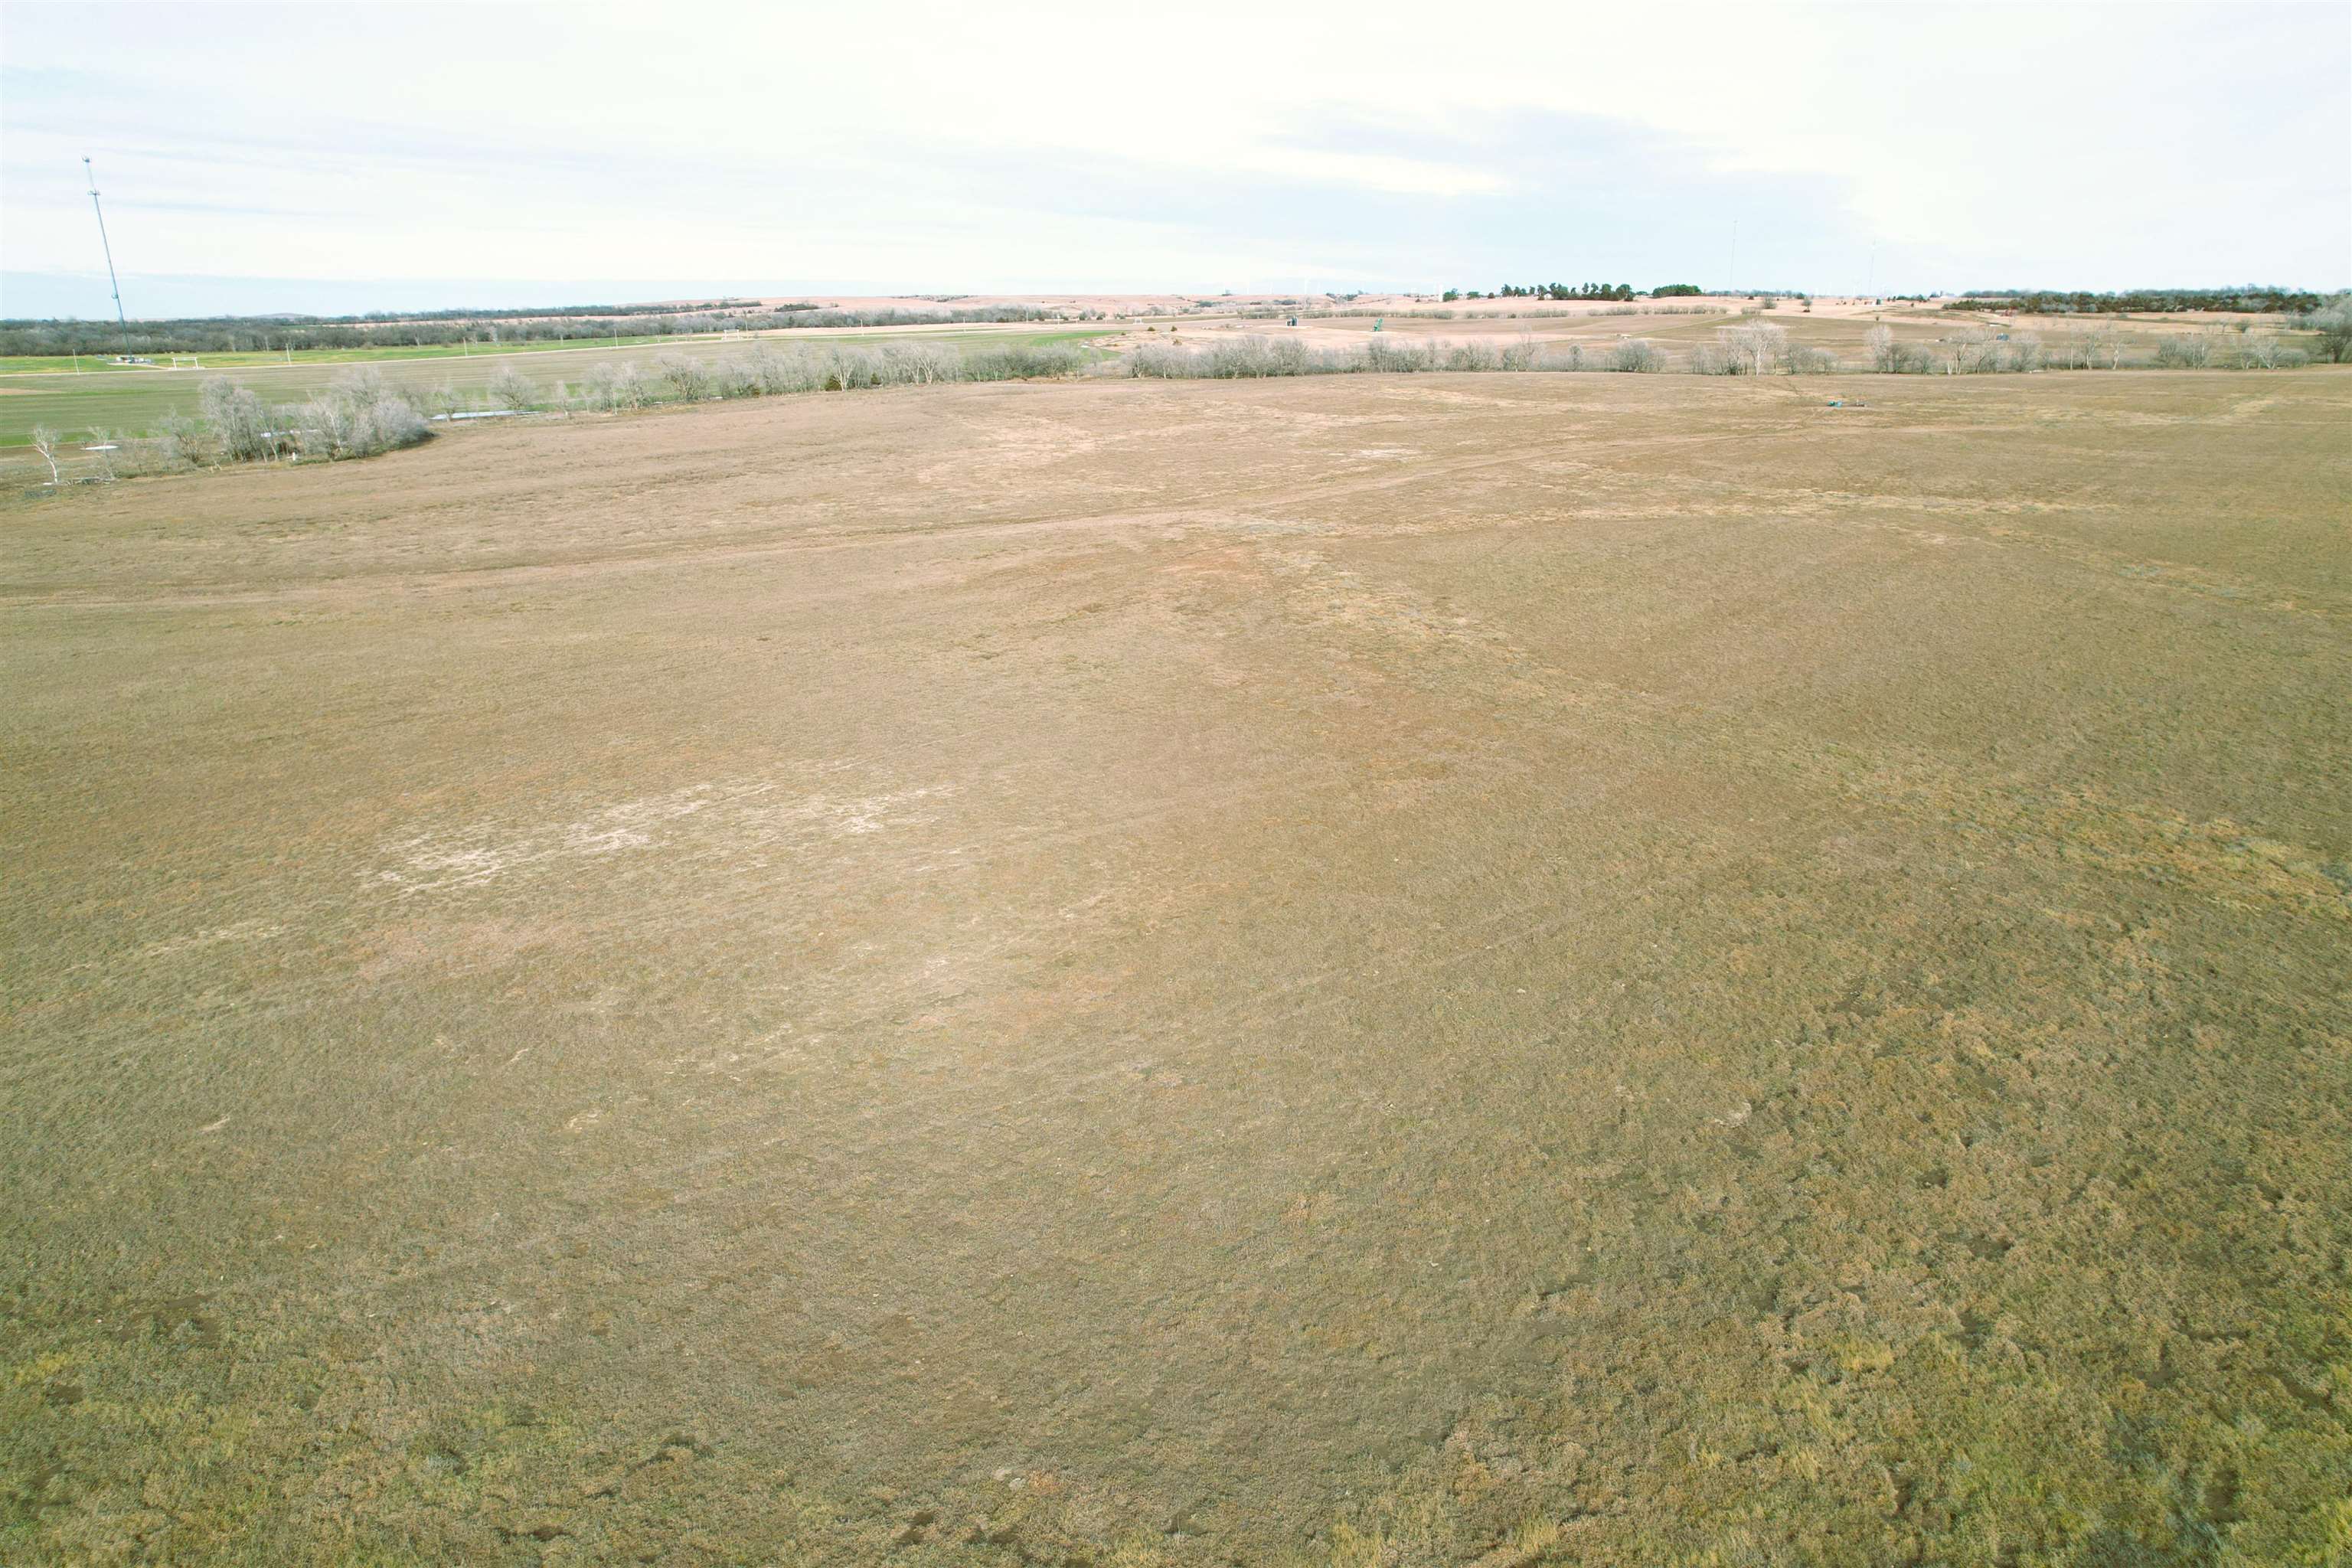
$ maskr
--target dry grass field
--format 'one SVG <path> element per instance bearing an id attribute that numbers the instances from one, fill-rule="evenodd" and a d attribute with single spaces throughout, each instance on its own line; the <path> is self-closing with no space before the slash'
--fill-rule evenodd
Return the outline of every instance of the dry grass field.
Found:
<path id="1" fill-rule="evenodd" d="M 1576 345 L 1604 353 L 1624 338 L 1642 338 L 1676 353 L 1715 342 L 1724 328 L 1760 319 L 1784 329 L 1795 343 L 1829 350 L 1856 372 L 1867 367 L 1866 334 L 1883 321 L 1905 343 L 1931 344 L 1946 334 L 1982 324 L 1979 317 L 1943 317 L 1895 308 L 1876 315 L 1809 312 L 1787 302 L 1766 310 L 1746 310 L 1716 303 L 1671 300 L 1635 308 L 1551 305 L 1507 300 L 1523 308 L 1517 312 L 1462 310 L 1460 307 L 1422 307 L 1426 311 L 1453 309 L 1455 316 L 1365 313 L 1347 316 L 1303 317 L 1294 328 L 1286 318 L 1218 318 L 1169 321 L 1130 321 L 1120 334 L 1098 341 L 1104 348 L 1126 350 L 1146 342 L 1173 342 L 1202 347 L 1231 336 L 1300 340 L 1317 348 L 1361 348 L 1376 328 L 1394 342 L 1505 345 L 1522 341 L 1544 346 Z"/>
<path id="2" fill-rule="evenodd" d="M 1317 348 L 1360 348 L 1374 331 L 1403 342 L 1567 345 L 1604 352 L 1624 338 L 1642 338 L 1667 351 L 1678 364 L 1694 347 L 1713 344 L 1725 328 L 1761 320 L 1783 330 L 1791 343 L 1829 352 L 1849 371 L 1864 371 L 1870 363 L 1866 337 L 1882 324 L 1903 344 L 1921 348 L 1979 329 L 2035 340 L 2047 346 L 2092 333 L 2113 334 L 2131 363 L 2147 364 L 2159 342 L 2175 336 L 2208 336 L 2218 351 L 2247 331 L 2277 336 L 2307 350 L 2315 337 L 2284 317 L 2189 312 L 2165 316 L 2053 315 L 1947 310 L 1938 305 L 1845 299 L 1756 300 L 1746 297 L 1706 297 L 1612 304 L 1488 299 L 1440 304 L 1409 299 L 1349 306 L 1350 313 L 1274 318 L 1237 314 L 1169 321 L 1134 315 L 1119 336 L 1100 339 L 1101 347 L 1126 350 L 1144 342 L 1189 342 L 1198 347 L 1231 335 L 1299 339 Z"/>
<path id="3" fill-rule="evenodd" d="M 0 1561 L 14 1563 L 1610 1564 L 2322 1565 L 2352 1552 L 2352 371 L 1771 380 L 1524 374 L 950 386 L 776 399 L 455 433 L 379 460 L 201 474 L 2 503 L 7 889 L 0 1092 Z"/>

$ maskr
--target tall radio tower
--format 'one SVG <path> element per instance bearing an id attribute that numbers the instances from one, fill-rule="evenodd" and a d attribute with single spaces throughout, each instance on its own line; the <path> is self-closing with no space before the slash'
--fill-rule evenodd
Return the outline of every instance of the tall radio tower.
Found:
<path id="1" fill-rule="evenodd" d="M 101 244 L 109 271 L 110 288 L 117 309 L 122 352 L 127 356 L 129 352 L 127 324 L 120 294 L 119 283 L 111 258 L 110 243 L 104 227 L 102 209 L 100 204 L 100 194 L 95 185 L 90 159 L 86 156 L 84 160 L 86 174 L 101 238 Z"/>

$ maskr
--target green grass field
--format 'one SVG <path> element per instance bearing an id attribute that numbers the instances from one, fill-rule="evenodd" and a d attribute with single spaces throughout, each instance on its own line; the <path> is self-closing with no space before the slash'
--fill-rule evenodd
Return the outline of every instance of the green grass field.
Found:
<path id="1" fill-rule="evenodd" d="M 34 427 L 44 425 L 76 441 L 96 429 L 135 436 L 152 432 L 170 413 L 194 414 L 200 384 L 212 374 L 228 374 L 274 404 L 299 401 L 331 384 L 355 363 L 373 364 L 400 387 L 427 392 L 447 384 L 462 394 L 481 391 L 508 364 L 520 364 L 544 384 L 583 381 L 598 363 L 631 359 L 644 365 L 673 352 L 714 361 L 750 352 L 753 341 L 741 337 L 669 337 L 578 344 L 533 344 L 500 353 L 462 353 L 444 347 L 375 351 L 324 350 L 286 357 L 247 353 L 203 356 L 202 369 L 129 369 L 84 359 L 85 374 L 48 368 L 26 374 L 16 367 L 31 364 L 56 366 L 59 361 L 13 357 L 0 363 L 0 447 L 26 447 Z M 765 334 L 758 341 L 783 349 L 924 341 L 949 342 L 975 350 L 1083 342 L 1112 334 L 1108 328 L 1045 328 L 1025 325 L 1005 329 L 845 334 L 813 331 Z"/>
<path id="2" fill-rule="evenodd" d="M 235 370 L 253 366 L 364 363 L 422 359 L 459 359 L 525 353 L 653 345 L 698 340 L 673 335 L 627 335 L 584 340 L 551 341 L 499 345 L 475 343 L 320 349 L 290 353 L 279 350 L 156 356 L 161 365 L 121 365 L 106 355 L 0 355 L 0 374 L 34 374 L 146 375 L 171 369 Z"/>

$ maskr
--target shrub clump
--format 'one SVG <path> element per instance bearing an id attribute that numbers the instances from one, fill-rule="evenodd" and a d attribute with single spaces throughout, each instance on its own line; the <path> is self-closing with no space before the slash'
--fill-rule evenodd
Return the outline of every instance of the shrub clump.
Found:
<path id="1" fill-rule="evenodd" d="M 1545 346 L 1525 337 L 1505 343 L 1404 342 L 1375 338 L 1363 344 L 1343 348 L 1316 348 L 1296 339 L 1244 338 L 1223 339 L 1197 351 L 1172 344 L 1145 344 L 1128 355 L 1119 368 L 1132 377 L 1176 379 L 1236 379 L 1359 374 L 1507 373 L 1574 371 L 1588 368 L 1580 345 Z"/>
<path id="2" fill-rule="evenodd" d="M 2326 363 L 2352 363 L 2352 290 L 2332 295 L 2323 306 L 2307 316 L 2303 324 L 2318 334 L 2315 356 Z"/>
<path id="3" fill-rule="evenodd" d="M 160 423 L 154 435 L 130 446 L 119 468 L 132 472 L 163 471 L 203 462 L 254 462 L 292 456 L 330 460 L 368 456 L 416 443 L 428 434 L 425 416 L 406 395 L 389 384 L 379 370 L 366 366 L 348 372 L 326 390 L 300 404 L 269 407 L 255 391 L 221 376 L 208 377 L 198 389 L 198 418 L 192 422 L 175 414 Z"/>
<path id="4" fill-rule="evenodd" d="M 641 376 L 634 364 L 602 364 L 591 371 L 585 393 L 566 402 L 572 407 L 609 410 L 633 409 L 655 402 L 688 402 L 959 382 L 982 382 L 1067 375 L 1086 367 L 1089 356 L 1069 344 L 1015 345 L 965 353 L 940 342 L 780 351 L 761 342 L 748 353 L 713 362 L 672 353 L 657 360 L 658 383 Z"/>
<path id="5" fill-rule="evenodd" d="M 2158 365 L 2169 368 L 2201 368 L 2210 364 L 2212 340 L 2202 334 L 2164 337 L 2158 344 L 2156 358 Z"/>
<path id="6" fill-rule="evenodd" d="M 1643 339 L 1626 339 L 1614 345 L 1610 353 L 1606 369 L 1616 372 L 1641 374 L 1657 373 L 1665 369 L 1665 355 L 1655 345 Z"/>
<path id="7" fill-rule="evenodd" d="M 204 427 L 221 460 L 236 462 L 258 460 L 277 455 L 279 437 L 273 428 L 268 410 L 257 394 L 222 376 L 208 377 L 198 388 L 199 415 Z"/>
<path id="8" fill-rule="evenodd" d="M 2039 339 L 2028 333 L 2003 335 L 1981 327 L 1965 329 L 1927 342 L 1906 343 L 1897 339 L 1890 328 L 1880 324 L 1865 334 L 1865 353 L 1870 370 L 1885 374 L 1956 374 L 2032 372 L 2053 361 Z M 2096 356 L 2105 352 L 2103 339 L 2094 347 L 2090 339 L 2060 344 L 2061 363 L 2069 358 L 2084 368 L 2106 363 Z"/>
<path id="9" fill-rule="evenodd" d="M 489 383 L 488 390 L 491 398 L 499 407 L 515 412 L 526 411 L 538 405 L 543 395 L 538 383 L 516 365 L 509 363 L 501 367 Z"/>
<path id="10" fill-rule="evenodd" d="M 300 405 L 296 415 L 293 437 L 301 457 L 332 460 L 374 455 L 419 442 L 428 434 L 425 420 L 414 405 L 388 385 L 380 372 L 369 367 L 345 374 L 327 392 Z"/>

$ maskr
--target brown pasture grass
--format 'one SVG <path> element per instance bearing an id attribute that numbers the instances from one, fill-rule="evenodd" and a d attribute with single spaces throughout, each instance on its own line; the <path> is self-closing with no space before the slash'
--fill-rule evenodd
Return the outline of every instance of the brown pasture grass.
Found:
<path id="1" fill-rule="evenodd" d="M 0 1558 L 12 1563 L 2256 1563 L 2340 1562 L 2352 1538 L 2352 372 L 1766 381 L 1526 375 L 910 387 L 455 433 L 383 459 L 133 482 L 0 508 L 8 690 L 0 1244 Z"/>

